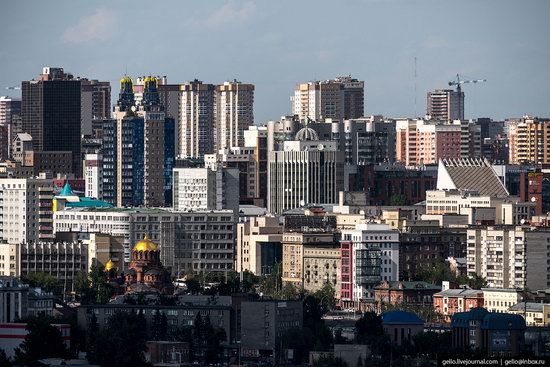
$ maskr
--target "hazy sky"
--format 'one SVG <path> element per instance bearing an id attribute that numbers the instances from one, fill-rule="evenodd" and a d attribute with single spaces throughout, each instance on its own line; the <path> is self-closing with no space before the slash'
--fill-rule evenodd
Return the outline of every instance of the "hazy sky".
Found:
<path id="1" fill-rule="evenodd" d="M 365 113 L 399 117 L 414 116 L 414 57 L 417 56 L 417 115 L 424 116 L 426 109 L 426 90 L 445 87 L 459 73 L 475 79 L 486 78 L 488 83 L 465 85 L 467 118 L 489 116 L 497 119 L 528 114 L 550 117 L 550 1 L 426 0 L 361 0 L 185 1 L 181 0 L 53 1 L 6 1 L 0 6 L 0 94 L 18 94 L 4 89 L 37 76 L 43 66 L 60 66 L 77 76 L 111 81 L 114 95 L 118 94 L 118 80 L 126 72 L 132 77 L 149 74 L 167 76 L 169 82 L 178 83 L 197 78 L 206 82 L 218 83 L 235 78 L 256 85 L 255 116 L 257 124 L 291 112 L 289 98 L 296 83 L 348 74 L 365 81 Z"/>

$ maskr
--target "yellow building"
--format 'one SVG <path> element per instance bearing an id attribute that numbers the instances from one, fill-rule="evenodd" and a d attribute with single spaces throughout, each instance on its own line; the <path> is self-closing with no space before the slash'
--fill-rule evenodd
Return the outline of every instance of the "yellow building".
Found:
<path id="1" fill-rule="evenodd" d="M 282 281 L 287 284 L 290 283 L 300 288 L 306 288 L 305 276 L 305 253 L 309 269 L 309 281 L 307 287 L 315 287 L 314 284 L 319 284 L 319 277 L 324 277 L 325 274 L 317 270 L 317 274 L 315 274 L 315 264 L 323 266 L 327 266 L 325 260 L 319 260 L 325 256 L 329 259 L 334 257 L 334 253 L 328 249 L 336 246 L 333 233 L 319 232 L 308 232 L 306 233 L 294 232 L 283 234 L 283 270 Z M 327 260 L 330 268 L 330 260 Z M 333 275 L 328 273 L 329 278 Z M 323 251 L 328 252 L 323 255 Z"/>
<path id="2" fill-rule="evenodd" d="M 530 302 L 525 303 L 521 302 L 511 307 L 508 311 L 508 313 L 518 314 L 524 317 L 526 321 L 527 326 L 535 326 L 539 327 L 546 326 L 550 325 L 550 304 Z"/>
<path id="3" fill-rule="evenodd" d="M 522 119 L 511 124 L 509 130 L 509 158 L 510 164 L 530 163 L 537 164 L 550 164 L 550 120 L 543 120 L 525 115 Z"/>

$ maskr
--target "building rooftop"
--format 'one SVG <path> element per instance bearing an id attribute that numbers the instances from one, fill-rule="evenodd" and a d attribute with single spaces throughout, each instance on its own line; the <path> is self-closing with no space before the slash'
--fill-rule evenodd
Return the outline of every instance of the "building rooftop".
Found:
<path id="1" fill-rule="evenodd" d="M 517 311 L 524 312 L 522 311 L 533 312 L 543 312 L 544 310 L 544 306 L 549 304 L 533 302 L 527 302 L 526 306 L 524 302 L 521 302 L 509 308 L 510 311 Z"/>
<path id="2" fill-rule="evenodd" d="M 374 289 L 387 290 L 441 290 L 441 287 L 427 282 L 421 281 L 384 281 Z"/>
<path id="3" fill-rule="evenodd" d="M 448 289 L 434 294 L 434 296 L 449 297 L 476 297 L 480 295 L 484 295 L 482 290 L 468 289 Z"/>
<path id="4" fill-rule="evenodd" d="M 437 190 L 461 190 L 478 192 L 479 196 L 500 197 L 508 197 L 509 193 L 491 166 L 486 160 L 478 159 L 450 159 L 440 160 L 438 168 L 437 184 L 436 186 Z"/>
<path id="5" fill-rule="evenodd" d="M 395 311 L 384 312 L 381 316 L 383 324 L 407 324 L 424 325 L 424 321 L 417 316 L 416 314 L 409 312 L 397 310 Z"/>

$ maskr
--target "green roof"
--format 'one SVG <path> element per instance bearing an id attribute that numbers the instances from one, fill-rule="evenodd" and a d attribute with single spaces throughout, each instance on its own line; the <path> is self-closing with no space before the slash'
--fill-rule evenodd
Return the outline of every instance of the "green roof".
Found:
<path id="1" fill-rule="evenodd" d="M 375 289 L 403 290 L 408 290 L 421 289 L 428 290 L 441 291 L 441 287 L 427 282 L 421 281 L 393 281 L 389 282 L 390 288 L 383 288 L 384 282 L 378 285 Z M 401 283 L 402 287 L 399 287 Z"/>
<path id="2" fill-rule="evenodd" d="M 66 180 L 66 182 L 64 186 L 59 195 L 60 196 L 76 196 L 73 192 L 68 180 Z"/>

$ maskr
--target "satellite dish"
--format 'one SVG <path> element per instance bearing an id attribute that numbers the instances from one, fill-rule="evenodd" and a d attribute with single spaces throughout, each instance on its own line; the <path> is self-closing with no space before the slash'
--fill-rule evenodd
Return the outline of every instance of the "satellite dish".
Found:
<path id="1" fill-rule="evenodd" d="M 523 225 L 524 223 L 525 225 L 526 220 L 525 219 L 521 219 L 520 223 Z"/>
<path id="2" fill-rule="evenodd" d="M 300 206 L 305 206 L 305 201 L 304 200 L 300 200 Z"/>
<path id="3" fill-rule="evenodd" d="M 136 111 L 136 107 L 134 106 L 131 107 L 132 112 L 135 112 Z"/>
<path id="4" fill-rule="evenodd" d="M 324 145 L 322 144 L 318 144 L 317 149 L 322 151 L 324 149 Z"/>
<path id="5" fill-rule="evenodd" d="M 532 197 L 531 200 L 532 202 L 536 202 L 537 200 L 537 198 L 536 197 Z"/>

